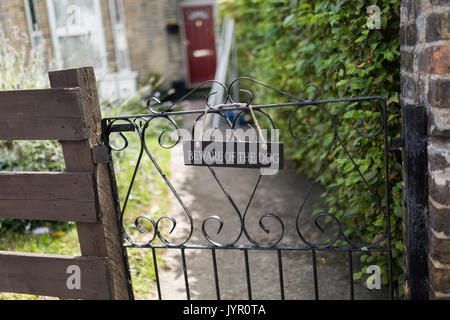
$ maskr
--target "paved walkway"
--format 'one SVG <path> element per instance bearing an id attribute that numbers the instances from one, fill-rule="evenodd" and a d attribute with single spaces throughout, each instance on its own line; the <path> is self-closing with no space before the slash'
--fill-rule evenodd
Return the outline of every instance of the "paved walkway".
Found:
<path id="1" fill-rule="evenodd" d="M 224 221 L 221 233 L 216 234 L 218 223 L 210 221 L 207 226 L 208 234 L 218 242 L 231 242 L 237 237 L 239 230 L 239 221 L 230 203 L 206 167 L 183 166 L 182 145 L 180 144 L 173 149 L 171 169 L 171 181 L 190 211 L 194 219 L 194 232 L 189 244 L 207 244 L 201 230 L 201 225 L 205 218 L 212 215 L 219 215 Z M 268 243 L 279 237 L 281 228 L 275 219 L 265 219 L 264 224 L 271 231 L 268 235 L 259 226 L 259 218 L 266 213 L 277 213 L 285 224 L 285 233 L 282 244 L 302 244 L 295 227 L 295 220 L 300 206 L 308 191 L 310 180 L 290 168 L 282 169 L 277 175 L 263 177 L 247 214 L 246 224 L 248 232 L 255 240 Z M 350 289 L 348 259 L 347 252 L 317 252 L 317 266 L 319 294 L 319 299 L 349 299 Z M 314 289 L 312 261 L 312 253 L 308 251 L 282 251 L 284 290 L 286 299 L 314 299 Z M 253 299 L 281 299 L 277 251 L 258 250 L 249 252 L 250 279 Z M 224 250 L 216 249 L 220 294 L 222 299 L 248 299 L 248 294 L 244 255 L 244 250 Z M 216 292 L 211 250 L 185 250 L 191 299 L 216 299 Z M 240 210 L 244 212 L 250 195 L 259 175 L 259 169 L 216 168 L 216 173 Z M 164 252 L 165 267 L 160 268 L 161 291 L 163 299 L 186 299 L 185 285 L 180 249 L 169 249 Z M 177 226 L 170 239 L 175 241 L 187 235 L 189 222 L 180 205 L 173 199 L 169 214 L 177 220 Z M 386 290 L 368 290 L 362 284 L 361 280 L 354 281 L 356 299 L 382 299 L 388 297 Z M 301 229 L 309 240 L 319 242 L 322 235 L 305 214 L 305 219 L 301 221 Z M 313 191 L 304 209 L 304 213 L 310 213 L 314 203 L 321 203 L 320 195 L 323 191 L 318 185 Z M 354 253 L 354 271 L 360 271 L 359 255 Z M 243 234 L 240 243 L 248 243 Z M 184 123 L 190 123 L 191 119 L 187 118 Z"/>

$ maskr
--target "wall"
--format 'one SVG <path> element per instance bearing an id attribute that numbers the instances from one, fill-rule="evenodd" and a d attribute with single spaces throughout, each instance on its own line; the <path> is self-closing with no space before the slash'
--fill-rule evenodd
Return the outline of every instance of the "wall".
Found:
<path id="1" fill-rule="evenodd" d="M 103 26 L 105 41 L 107 57 L 108 65 L 108 72 L 118 72 L 117 68 L 115 51 L 115 47 L 112 28 L 111 22 L 111 18 L 109 4 L 109 0 L 101 0 L 100 3 L 102 14 Z M 124 1 L 126 4 L 126 0 Z"/>
<path id="2" fill-rule="evenodd" d="M 402 91 L 401 100 L 403 109 L 413 105 L 423 105 L 426 110 L 428 121 L 427 151 L 428 155 L 428 206 L 423 212 L 428 233 L 427 259 L 423 263 L 428 262 L 428 291 L 430 299 L 450 299 L 450 44 L 449 21 L 450 3 L 446 0 L 404 0 L 401 9 L 401 75 Z"/>
<path id="3" fill-rule="evenodd" d="M 139 72 L 138 81 L 142 84 L 148 77 L 150 73 L 164 75 L 166 87 L 174 80 L 184 80 L 185 75 L 184 60 L 181 41 L 181 31 L 177 34 L 168 34 L 166 27 L 166 22 L 178 22 L 178 10 L 179 0 L 123 0 L 128 46 L 130 55 L 131 69 Z M 19 31 L 28 35 L 28 24 L 23 0 L 0 0 L 0 21 L 5 28 L 9 20 L 13 26 L 17 26 Z M 108 0 L 100 0 L 101 6 L 108 65 L 108 72 L 117 72 L 114 43 L 111 25 L 111 20 Z M 43 37 L 46 42 L 46 57 L 51 68 L 55 67 L 52 41 L 47 8 L 45 0 L 37 0 L 39 22 Z"/>
<path id="4" fill-rule="evenodd" d="M 129 50 L 132 69 L 139 71 L 139 82 L 141 83 L 147 79 L 150 73 L 155 73 L 165 76 L 165 86 L 169 85 L 172 80 L 184 79 L 184 70 L 182 53 L 179 34 L 173 35 L 169 35 L 166 30 L 166 23 L 174 19 L 178 21 L 178 0 L 125 0 L 124 4 L 125 18 Z"/>
<path id="5" fill-rule="evenodd" d="M 186 75 L 184 60 L 184 53 L 183 51 L 181 22 L 179 18 L 179 0 L 166 0 L 166 12 L 165 14 L 168 21 L 175 21 L 179 23 L 180 27 L 179 33 L 175 34 L 170 34 L 166 32 L 167 38 L 168 51 L 169 63 L 167 73 L 168 71 L 168 78 L 172 80 L 184 80 Z"/>
<path id="6" fill-rule="evenodd" d="M 0 22 L 4 31 L 7 32 L 10 27 L 15 26 L 19 29 L 16 30 L 21 33 L 25 33 L 28 37 L 28 31 L 27 18 L 25 13 L 24 2 L 16 0 L 0 0 Z M 12 39 L 12 40 L 14 44 L 14 39 Z"/>

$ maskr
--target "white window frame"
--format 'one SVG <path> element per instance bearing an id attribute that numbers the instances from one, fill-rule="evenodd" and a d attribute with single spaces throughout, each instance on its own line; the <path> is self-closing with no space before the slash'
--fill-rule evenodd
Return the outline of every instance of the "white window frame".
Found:
<path id="1" fill-rule="evenodd" d="M 31 14 L 31 10 L 29 2 L 29 0 L 24 0 L 25 9 L 26 13 L 28 27 L 29 31 L 31 47 L 36 48 L 40 42 L 42 38 L 42 33 L 40 29 L 39 28 L 38 9 L 37 5 L 36 0 L 32 0 L 36 17 L 37 23 L 37 30 L 36 30 L 32 20 Z"/>
<path id="2" fill-rule="evenodd" d="M 130 70 L 130 60 L 128 47 L 126 30 L 125 21 L 125 17 L 122 0 L 109 0 L 110 15 L 112 27 L 115 52 L 117 69 L 119 72 L 123 70 Z M 125 56 L 125 60 L 120 62 L 120 54 L 118 41 L 118 37 L 119 32 L 123 32 L 125 39 L 126 43 Z M 119 24 L 116 19 L 117 14 L 122 18 Z M 116 7 L 116 3 L 118 3 L 119 8 Z M 122 69 L 119 67 L 123 65 Z"/>
<path id="3" fill-rule="evenodd" d="M 63 68 L 63 62 L 60 47 L 60 38 L 64 37 L 79 36 L 87 35 L 91 31 L 81 27 L 71 27 L 69 31 L 67 27 L 56 27 L 56 21 L 54 4 L 54 0 L 46 0 L 48 12 L 49 22 L 51 32 L 54 51 L 56 62 L 59 68 Z M 107 57 L 103 25 L 102 10 L 101 12 L 100 0 L 92 0 L 93 2 L 95 14 L 97 15 L 98 21 L 98 29 L 96 33 L 98 36 L 98 47 L 102 63 L 102 67 L 96 66 L 96 74 L 105 74 L 107 71 Z"/>

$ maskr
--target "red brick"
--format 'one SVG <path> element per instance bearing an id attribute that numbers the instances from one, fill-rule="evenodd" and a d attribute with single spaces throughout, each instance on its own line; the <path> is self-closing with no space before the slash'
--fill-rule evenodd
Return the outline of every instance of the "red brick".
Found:
<path id="1" fill-rule="evenodd" d="M 419 71 L 432 74 L 443 75 L 450 72 L 450 43 L 445 45 L 441 45 L 430 47 L 425 49 L 419 53 Z"/>

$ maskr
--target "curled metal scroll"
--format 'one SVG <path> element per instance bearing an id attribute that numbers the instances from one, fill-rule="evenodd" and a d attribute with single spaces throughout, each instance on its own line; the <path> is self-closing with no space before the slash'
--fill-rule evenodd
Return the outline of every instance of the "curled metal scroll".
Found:
<path id="1" fill-rule="evenodd" d="M 318 179 L 325 169 L 328 158 L 335 147 L 343 148 L 346 155 L 360 176 L 363 184 L 369 191 L 374 192 L 338 132 L 339 124 L 345 111 L 359 103 L 382 101 L 385 105 L 373 104 L 380 115 L 381 123 L 370 135 L 360 132 L 367 119 L 364 115 L 355 125 L 356 134 L 361 138 L 373 139 L 382 133 L 386 136 L 386 105 L 383 97 L 365 97 L 350 99 L 318 100 L 319 92 L 317 85 L 309 84 L 300 92 L 303 97 L 313 90 L 312 97 L 303 99 L 274 88 L 264 83 L 248 77 L 240 77 L 231 82 L 228 86 L 214 80 L 205 81 L 176 101 L 167 106 L 160 103 L 159 99 L 151 98 L 145 106 L 149 114 L 113 117 L 103 119 L 105 143 L 110 149 L 119 152 L 127 149 L 129 142 L 123 133 L 112 130 L 114 126 L 121 123 L 131 126 L 139 137 L 140 151 L 137 157 L 135 169 L 122 206 L 120 221 L 125 239 L 134 247 L 152 247 L 157 237 L 166 247 L 184 247 L 189 245 L 194 229 L 194 221 L 189 210 L 151 152 L 145 134 L 155 118 L 164 121 L 168 124 L 159 134 L 157 140 L 159 147 L 172 150 L 182 140 L 177 122 L 172 118 L 178 115 L 189 114 L 197 115 L 191 130 L 192 137 L 195 137 L 195 127 L 209 113 L 214 113 L 223 119 L 228 128 L 235 130 L 237 126 L 237 119 L 245 113 L 254 99 L 253 95 L 249 90 L 239 89 L 249 97 L 245 103 L 234 101 L 230 94 L 234 86 L 243 81 L 248 81 L 254 85 L 258 85 L 273 91 L 287 98 L 291 102 L 262 105 L 251 105 L 256 115 L 266 118 L 272 130 L 276 128 L 275 122 L 270 113 L 264 110 L 284 107 L 293 108 L 287 119 L 290 136 L 298 143 L 304 143 L 316 137 L 316 131 L 313 124 L 307 119 L 298 121 L 298 115 L 301 110 L 314 110 L 321 113 L 330 123 L 333 136 L 329 145 L 323 146 L 325 153 L 310 184 L 305 198 L 299 205 L 299 209 L 295 218 L 295 226 L 300 243 L 299 247 L 304 245 L 312 249 L 332 248 L 342 241 L 352 248 L 366 248 L 375 247 L 390 236 L 388 220 L 382 239 L 370 244 L 357 244 L 345 233 L 347 220 L 354 219 L 360 221 L 358 233 L 364 230 L 366 224 L 363 214 L 349 210 L 340 218 L 326 210 L 313 217 L 313 226 L 322 233 L 325 227 L 320 221 L 325 218 L 336 227 L 335 235 L 325 243 L 315 243 L 307 238 L 300 226 L 300 220 L 305 217 L 306 203 L 310 198 L 313 187 L 318 183 Z M 161 225 L 164 220 L 171 224 L 169 235 L 175 231 L 180 223 L 172 216 L 163 216 L 156 220 L 144 213 L 135 219 L 135 226 L 140 233 L 149 233 L 149 240 L 142 243 L 132 239 L 123 226 L 123 219 L 138 170 L 145 154 L 150 160 L 182 208 L 189 224 L 189 232 L 178 243 L 172 243 L 162 234 Z M 244 237 L 254 248 L 276 248 L 282 242 L 287 225 L 277 213 L 262 213 L 258 220 L 259 229 L 267 234 L 274 231 L 269 229 L 265 222 L 270 219 L 278 224 L 277 231 L 279 235 L 274 241 L 259 242 L 249 234 L 246 222 L 251 204 L 263 176 L 259 175 L 248 201 L 244 212 L 241 212 L 212 167 L 209 167 L 209 171 L 233 209 L 233 211 L 239 222 L 239 228 L 237 236 L 224 243 L 214 239 L 224 228 L 224 219 L 216 213 L 210 215 L 201 221 L 201 232 L 210 247 L 234 247 Z M 215 92 L 208 94 L 205 98 L 205 106 L 208 110 L 175 111 L 175 107 L 201 89 L 215 82 L 225 91 L 222 103 L 228 106 L 220 108 L 210 105 L 209 99 Z M 384 214 L 387 221 L 389 218 L 389 210 L 376 195 L 375 196 L 380 213 Z M 168 144 L 163 141 L 169 130 L 177 132 L 174 142 Z M 343 103 L 336 113 L 331 112 L 325 105 Z M 122 142 L 118 145 L 112 144 L 110 136 L 117 134 Z M 236 111 L 235 118 L 231 122 L 225 114 L 228 111 Z M 207 228 L 211 224 L 216 224 L 215 235 L 208 233 Z M 301 127 L 308 133 L 303 137 L 296 133 L 296 129 Z M 151 224 L 151 230 L 146 230 L 143 225 L 144 221 Z M 240 141 L 234 134 L 231 139 Z M 213 128 L 211 136 L 219 129 Z"/>

